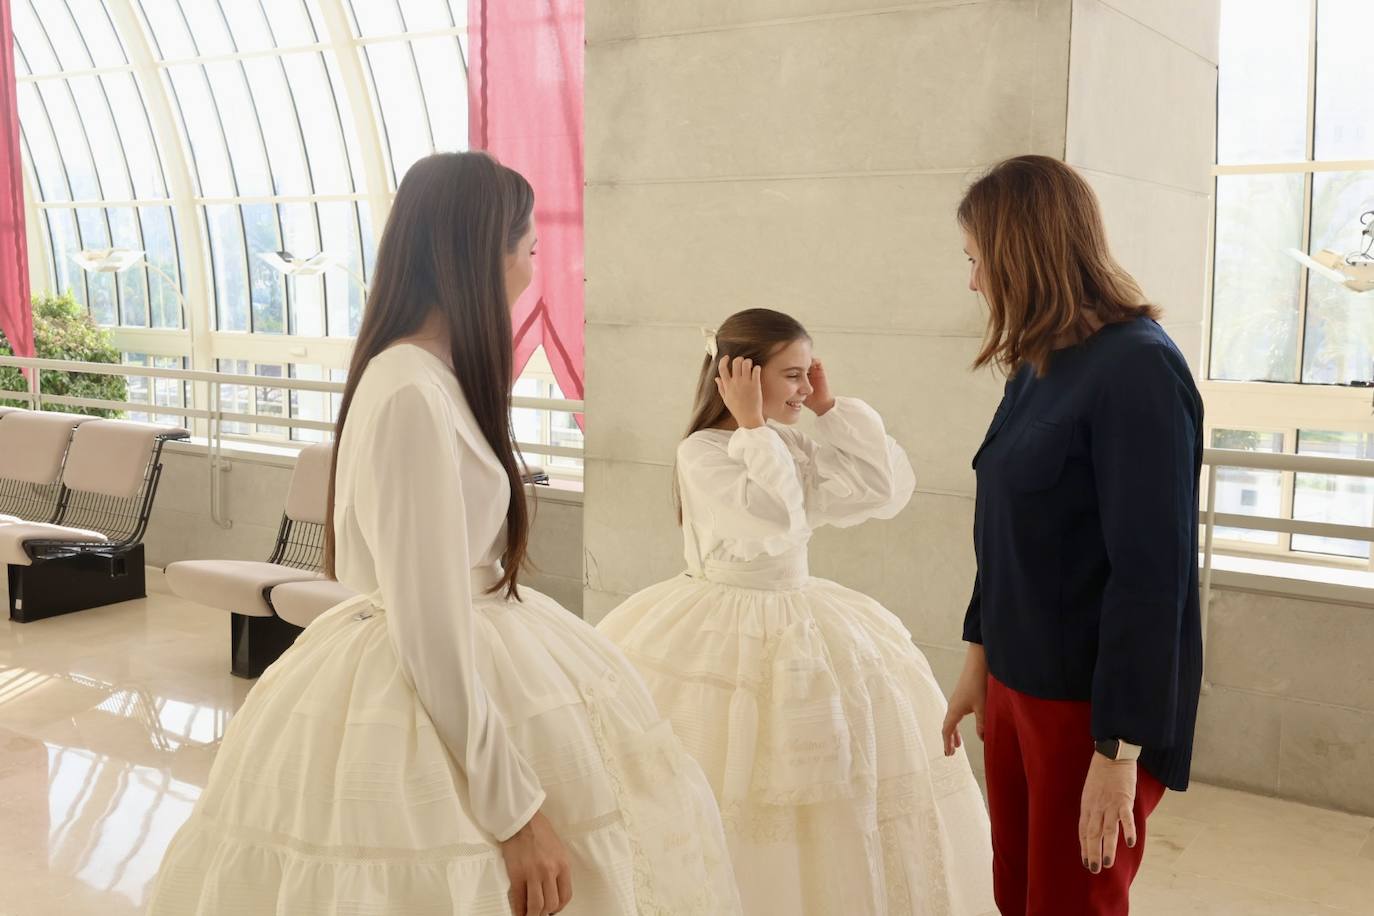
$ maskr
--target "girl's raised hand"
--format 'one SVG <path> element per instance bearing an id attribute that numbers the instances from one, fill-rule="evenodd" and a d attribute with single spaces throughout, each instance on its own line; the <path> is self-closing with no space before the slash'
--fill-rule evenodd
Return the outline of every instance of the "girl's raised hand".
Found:
<path id="1" fill-rule="evenodd" d="M 764 426 L 762 387 L 761 380 L 762 367 L 754 364 L 752 360 L 739 357 L 732 359 L 728 356 L 721 359 L 716 384 L 726 406 L 740 428 L 755 428 Z"/>
<path id="2" fill-rule="evenodd" d="M 831 392 L 823 364 L 819 359 L 813 359 L 807 375 L 812 392 L 803 403 L 809 409 L 819 416 L 828 412 L 834 405 L 835 399 Z"/>

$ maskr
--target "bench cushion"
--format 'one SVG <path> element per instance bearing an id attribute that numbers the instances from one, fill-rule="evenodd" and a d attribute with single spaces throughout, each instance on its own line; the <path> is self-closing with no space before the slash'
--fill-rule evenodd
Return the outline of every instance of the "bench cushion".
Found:
<path id="1" fill-rule="evenodd" d="M 322 580 L 288 583 L 274 587 L 270 594 L 270 601 L 279 618 L 300 627 L 305 627 L 323 613 L 344 602 L 358 597 L 358 593 L 333 580 Z"/>
<path id="2" fill-rule="evenodd" d="M 173 563 L 166 568 L 167 583 L 175 594 L 196 603 L 248 616 L 275 616 L 264 596 L 265 591 L 283 583 L 321 579 L 320 573 L 300 570 L 262 561 L 197 560 Z"/>
<path id="3" fill-rule="evenodd" d="M 49 412 L 22 411 L 9 415 L 0 427 L 0 477 L 32 484 L 43 485 L 54 483 L 59 479 L 74 429 L 92 418 Z"/>
<path id="4" fill-rule="evenodd" d="M 108 542 L 108 538 L 99 532 L 56 525 L 18 520 L 0 524 L 0 562 L 12 565 L 28 566 L 33 562 L 24 549 L 24 544 L 29 541 L 57 541 L 101 543 Z"/>
<path id="5" fill-rule="evenodd" d="M 292 477 L 285 510 L 286 516 L 294 521 L 323 525 L 326 521 L 329 477 L 333 451 L 332 444 L 317 444 L 306 447 L 299 453 Z"/>
<path id="6" fill-rule="evenodd" d="M 96 493 L 122 499 L 132 498 L 140 494 L 158 436 L 181 433 L 179 428 L 117 420 L 97 420 L 80 425 L 73 435 L 65 469 L 62 474 L 63 482 L 70 490 Z"/>

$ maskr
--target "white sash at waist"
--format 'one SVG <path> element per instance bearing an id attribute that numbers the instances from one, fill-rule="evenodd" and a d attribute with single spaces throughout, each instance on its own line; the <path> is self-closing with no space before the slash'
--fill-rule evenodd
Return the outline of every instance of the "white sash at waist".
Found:
<path id="1" fill-rule="evenodd" d="M 808 558 L 805 550 L 780 556 L 761 556 L 749 561 L 706 560 L 700 577 L 712 582 L 737 587 L 768 590 L 787 590 L 800 588 L 809 580 Z"/>

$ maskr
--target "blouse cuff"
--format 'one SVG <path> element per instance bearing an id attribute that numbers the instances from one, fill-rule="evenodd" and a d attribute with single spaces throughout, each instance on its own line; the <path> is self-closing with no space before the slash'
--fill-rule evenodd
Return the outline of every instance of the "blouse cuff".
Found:
<path id="1" fill-rule="evenodd" d="M 827 441 L 862 441 L 870 439 L 885 441 L 886 431 L 880 415 L 869 405 L 861 399 L 850 397 L 836 397 L 834 406 L 817 420 L 816 429 Z"/>
<path id="2" fill-rule="evenodd" d="M 547 797 L 546 793 L 541 788 L 536 794 L 534 801 L 527 810 L 517 816 L 508 827 L 497 833 L 492 834 L 498 841 L 504 843 L 526 826 L 543 805 Z"/>

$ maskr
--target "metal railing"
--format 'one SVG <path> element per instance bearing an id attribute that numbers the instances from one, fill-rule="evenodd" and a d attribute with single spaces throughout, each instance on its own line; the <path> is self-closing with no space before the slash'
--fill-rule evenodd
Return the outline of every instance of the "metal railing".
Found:
<path id="1" fill-rule="evenodd" d="M 1206 448 L 1204 455 L 1206 489 L 1201 518 L 1204 534 L 1203 560 L 1201 576 L 1202 604 L 1202 629 L 1205 651 L 1215 555 L 1215 533 L 1218 526 L 1288 534 L 1295 534 L 1363 541 L 1374 543 L 1374 525 L 1354 525 L 1303 520 L 1286 517 L 1218 512 L 1216 506 L 1218 476 L 1221 469 L 1228 468 L 1366 478 L 1374 478 L 1374 460 Z"/>
<path id="2" fill-rule="evenodd" d="M 225 409 L 224 386 L 336 395 L 345 391 L 343 382 L 236 374 L 214 371 L 161 368 L 133 365 L 0 356 L 0 365 L 29 370 L 27 391 L 0 390 L 0 400 L 24 401 L 34 410 L 49 406 L 98 409 L 172 416 L 202 424 L 209 455 L 211 518 L 225 529 L 231 525 L 223 516 L 220 471 L 225 467 L 224 448 L 226 437 L 238 441 L 293 445 L 296 440 L 283 441 L 224 432 L 226 423 L 239 423 L 332 433 L 334 422 L 293 417 L 285 409 L 282 415 L 242 412 Z M 188 404 L 159 404 L 150 388 L 150 401 L 113 400 L 46 394 L 41 391 L 42 373 L 49 371 L 178 381 L 192 386 Z M 549 412 L 583 413 L 585 404 L 579 400 L 514 397 L 512 407 Z M 517 448 L 527 456 L 583 458 L 583 448 L 543 443 L 516 442 Z"/>

